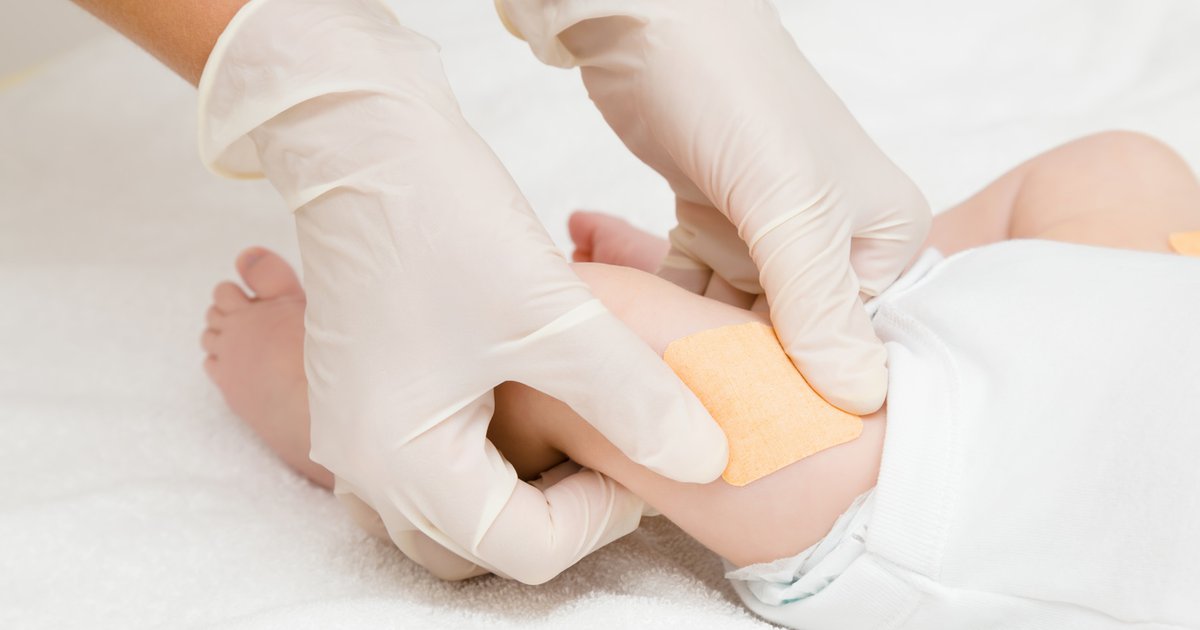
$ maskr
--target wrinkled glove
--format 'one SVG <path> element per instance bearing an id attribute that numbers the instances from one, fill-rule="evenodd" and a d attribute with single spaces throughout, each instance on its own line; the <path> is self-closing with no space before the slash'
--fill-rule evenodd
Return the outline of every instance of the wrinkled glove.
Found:
<path id="1" fill-rule="evenodd" d="M 726 460 L 725 438 L 700 404 L 655 354 L 596 300 L 555 248 L 510 176 L 463 118 L 446 81 L 435 44 L 400 26 L 394 16 L 376 0 L 255 0 L 242 9 L 221 37 L 201 79 L 201 151 L 213 169 L 236 177 L 265 173 L 295 213 L 307 293 L 305 361 L 312 418 L 312 459 L 335 473 L 338 493 L 351 495 L 374 510 L 393 541 L 442 577 L 464 577 L 478 572 L 473 565 L 528 583 L 543 583 L 597 548 L 637 527 L 643 503 L 618 484 L 592 471 L 579 471 L 542 491 L 524 482 L 485 437 L 494 406 L 492 388 L 504 381 L 518 381 L 566 402 L 632 459 L 677 481 L 708 482 L 720 475 Z"/>
<path id="2" fill-rule="evenodd" d="M 503 20 L 546 63 L 566 67 L 579 65 L 590 96 L 628 148 L 667 179 L 676 194 L 679 225 L 671 234 L 672 249 L 664 275 L 695 291 L 703 291 L 714 274 L 743 292 L 765 295 L 773 323 L 790 357 L 812 386 L 832 404 L 856 414 L 879 409 L 887 390 L 886 354 L 862 306 L 862 298 L 876 295 L 896 279 L 923 241 L 931 218 L 927 202 L 909 179 L 876 146 L 801 53 L 767 0 L 496 0 Z"/>

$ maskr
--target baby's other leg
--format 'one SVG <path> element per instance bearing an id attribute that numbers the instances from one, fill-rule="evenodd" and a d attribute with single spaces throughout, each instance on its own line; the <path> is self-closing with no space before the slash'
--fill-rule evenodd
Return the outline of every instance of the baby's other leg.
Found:
<path id="1" fill-rule="evenodd" d="M 1097 134 L 1067 143 L 1021 164 L 960 205 L 937 216 L 927 243 L 948 255 L 969 248 L 1010 239 L 1043 239 L 1156 252 L 1170 252 L 1168 237 L 1171 233 L 1200 230 L 1200 184 L 1186 163 L 1173 150 L 1153 138 L 1139 133 L 1114 131 Z"/>
<path id="2" fill-rule="evenodd" d="M 669 245 L 666 240 L 636 228 L 620 217 L 599 212 L 577 211 L 570 216 L 568 223 L 569 233 L 575 247 L 572 257 L 575 262 L 594 262 L 631 267 L 653 274 L 669 250 Z"/>

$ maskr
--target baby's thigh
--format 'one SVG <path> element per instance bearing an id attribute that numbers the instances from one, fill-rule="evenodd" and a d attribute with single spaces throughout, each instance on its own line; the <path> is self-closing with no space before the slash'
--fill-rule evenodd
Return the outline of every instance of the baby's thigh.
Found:
<path id="1" fill-rule="evenodd" d="M 756 322 L 767 323 L 766 316 L 729 305 L 716 300 L 694 294 L 654 275 L 636 269 L 595 263 L 576 263 L 571 266 L 575 272 L 589 287 L 595 296 L 627 326 L 661 356 L 671 341 L 696 333 L 728 325 Z"/>
<path id="2" fill-rule="evenodd" d="M 936 217 L 928 243 L 947 254 L 1008 239 L 1041 239 L 1158 252 L 1169 252 L 1168 237 L 1170 233 L 1200 230 L 1200 184 L 1186 162 L 1166 145 L 1143 134 L 1128 132 L 1106 132 L 1078 139 L 1046 152 L 1013 169 L 968 200 Z"/>
<path id="3" fill-rule="evenodd" d="M 1034 238 L 1154 252 L 1170 252 L 1168 238 L 1171 233 L 1200 229 L 1200 184 L 1186 162 L 1168 146 L 1143 134 L 1127 132 L 1109 132 L 1087 137 L 1063 146 L 1043 156 L 1043 162 L 1029 172 L 1015 201 L 1010 229 L 1012 238 Z"/>

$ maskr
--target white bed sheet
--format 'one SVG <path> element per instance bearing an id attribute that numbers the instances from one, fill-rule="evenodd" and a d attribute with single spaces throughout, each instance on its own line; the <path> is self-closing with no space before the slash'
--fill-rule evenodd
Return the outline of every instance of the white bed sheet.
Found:
<path id="1" fill-rule="evenodd" d="M 332 498 L 289 473 L 228 413 L 201 371 L 197 341 L 210 287 L 232 273 L 232 256 L 244 246 L 263 243 L 296 260 L 291 220 L 266 184 L 217 180 L 195 158 L 193 91 L 115 35 L 62 57 L 0 91 L 0 479 L 0 628 L 271 628 L 614 627 L 769 628 L 738 606 L 716 559 L 660 518 L 538 589 L 489 578 L 458 584 L 439 583 L 392 549 L 359 533 Z M 894 159 L 918 181 L 937 208 L 947 206 L 1027 156 L 1079 135 L 1111 128 L 1135 128 L 1161 136 L 1200 167 L 1200 5 L 1190 1 L 1018 0 L 1005 2 L 852 3 L 825 0 L 784 3 L 784 14 L 809 56 Z M 486 1 L 395 2 L 405 20 L 443 43 L 447 68 L 468 116 L 505 161 L 559 242 L 566 244 L 565 216 L 576 207 L 610 210 L 661 233 L 672 223 L 668 190 L 622 148 L 587 101 L 574 73 L 543 67 L 500 29 Z"/>

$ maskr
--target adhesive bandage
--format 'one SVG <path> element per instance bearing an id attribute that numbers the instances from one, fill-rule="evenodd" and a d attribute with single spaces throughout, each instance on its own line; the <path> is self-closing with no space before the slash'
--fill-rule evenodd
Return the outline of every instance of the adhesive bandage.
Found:
<path id="1" fill-rule="evenodd" d="M 1200 230 L 1193 232 L 1184 232 L 1174 233 L 1169 236 L 1169 242 L 1173 250 L 1182 255 L 1189 256 L 1200 257 Z"/>
<path id="2" fill-rule="evenodd" d="M 785 353 L 773 329 L 765 324 L 752 322 L 717 328 L 675 340 L 666 349 L 663 358 L 700 400 L 725 433 L 729 444 L 729 460 L 722 477 L 730 485 L 743 486 L 813 454 L 858 438 L 862 431 L 862 420 L 829 404 L 812 389 Z"/>

